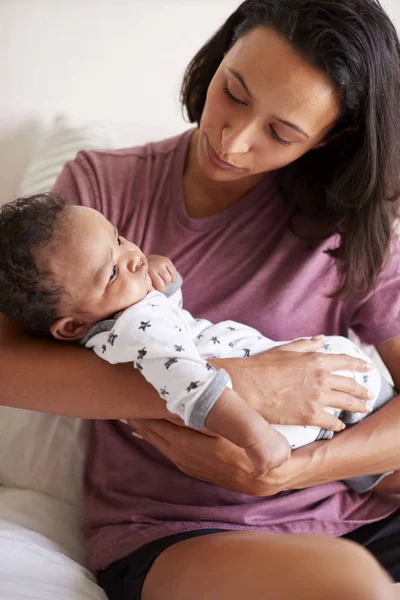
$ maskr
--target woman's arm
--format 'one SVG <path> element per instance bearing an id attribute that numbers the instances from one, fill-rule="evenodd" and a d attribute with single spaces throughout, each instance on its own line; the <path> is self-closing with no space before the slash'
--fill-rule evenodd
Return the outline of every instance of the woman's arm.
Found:
<path id="1" fill-rule="evenodd" d="M 165 403 L 156 392 L 130 364 L 111 365 L 101 360 L 92 352 L 84 348 L 50 340 L 33 339 L 21 332 L 20 328 L 0 314 L 0 405 L 22 408 L 78 417 L 102 419 L 131 418 L 165 418 L 169 416 Z"/>
<path id="2" fill-rule="evenodd" d="M 293 452 L 290 459 L 280 467 L 263 476 L 256 478 L 252 476 L 253 467 L 243 450 L 222 438 L 210 437 L 165 421 L 153 420 L 132 422 L 137 432 L 171 460 L 180 470 L 189 475 L 241 493 L 258 496 L 273 495 L 286 489 L 300 489 L 347 478 L 363 475 L 373 474 L 400 469 L 400 444 L 398 430 L 398 424 L 400 420 L 400 396 L 397 396 L 393 401 L 359 424 L 328 441 L 320 441 L 298 449 Z"/>
<path id="3" fill-rule="evenodd" d="M 266 475 L 256 479 L 252 478 L 252 466 L 243 451 L 221 438 L 209 438 L 196 432 L 188 430 L 179 431 L 178 425 L 153 420 L 136 423 L 137 428 L 141 435 L 165 454 L 185 473 L 230 489 L 236 491 L 253 495 L 273 495 L 285 489 L 300 489 L 356 476 L 373 474 L 400 469 L 400 438 L 398 433 L 400 418 L 400 395 L 388 404 L 351 429 L 346 430 L 328 441 L 320 441 L 296 450 L 292 454 L 290 459 L 280 467 Z M 397 386 L 400 387 L 400 338 L 379 345 L 378 350 L 389 370 Z"/>
<path id="4" fill-rule="evenodd" d="M 86 349 L 55 341 L 35 339 L 23 334 L 20 328 L 0 314 L 0 404 L 8 406 L 87 418 L 106 419 L 127 418 L 136 419 L 163 419 L 171 416 L 159 395 L 130 364 L 110 365 Z M 271 411 L 275 401 L 279 401 L 278 410 L 295 416 L 298 412 L 297 408 L 309 394 L 311 384 L 316 397 L 308 405 L 310 425 L 315 418 L 318 425 L 334 429 L 336 420 L 321 409 L 321 400 L 326 392 L 326 381 L 322 376 L 323 362 L 315 369 L 314 352 L 287 352 L 275 350 L 265 354 L 262 360 L 263 385 L 261 395 L 253 394 L 257 397 L 269 398 Z M 239 365 L 245 365 L 247 373 L 252 359 L 231 359 L 232 371 L 240 373 Z M 356 368 L 361 361 L 344 356 L 343 363 L 336 368 Z M 280 388 L 280 381 L 285 381 L 285 388 L 282 395 L 276 395 L 276 387 Z M 310 341 L 303 347 L 309 350 L 318 348 L 318 343 Z M 354 399 L 353 410 L 362 410 L 363 406 Z M 349 394 L 343 394 L 344 407 L 349 408 L 347 401 Z M 244 388 L 256 391 L 251 380 Z M 325 355 L 326 369 L 329 370 L 328 360 L 337 360 Z M 255 371 L 260 371 L 257 358 L 254 362 Z M 345 386 L 349 378 L 342 378 Z M 286 411 L 280 408 L 286 404 Z M 228 367 L 227 360 L 222 366 Z M 352 361 L 350 366 L 345 361 Z"/>

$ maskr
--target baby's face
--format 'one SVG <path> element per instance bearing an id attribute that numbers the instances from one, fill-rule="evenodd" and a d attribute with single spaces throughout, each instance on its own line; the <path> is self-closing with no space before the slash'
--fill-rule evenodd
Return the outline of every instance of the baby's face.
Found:
<path id="1" fill-rule="evenodd" d="M 59 317 L 67 317 L 82 318 L 91 325 L 143 299 L 153 288 L 148 272 L 147 258 L 136 245 L 119 236 L 118 231 L 101 213 L 87 207 L 74 206 L 67 208 L 67 226 L 54 243 L 54 248 L 48 246 L 43 252 L 44 266 L 54 274 L 55 284 L 59 283 L 65 290 L 59 311 Z"/>

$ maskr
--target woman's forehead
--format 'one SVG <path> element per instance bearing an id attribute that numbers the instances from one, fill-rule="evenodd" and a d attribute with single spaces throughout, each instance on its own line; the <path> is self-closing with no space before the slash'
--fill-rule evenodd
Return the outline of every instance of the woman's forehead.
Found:
<path id="1" fill-rule="evenodd" d="M 340 115 L 340 101 L 334 85 L 322 71 L 311 64 L 280 34 L 272 29 L 264 27 L 258 27 L 239 39 L 227 54 L 221 64 L 221 69 L 226 73 L 234 71 L 240 74 L 254 99 L 254 103 L 262 109 L 264 104 L 267 108 L 273 107 L 288 113 L 286 117 L 304 119 L 309 123 L 308 127 L 312 129 L 311 134 L 318 134 L 322 124 L 327 126 Z"/>

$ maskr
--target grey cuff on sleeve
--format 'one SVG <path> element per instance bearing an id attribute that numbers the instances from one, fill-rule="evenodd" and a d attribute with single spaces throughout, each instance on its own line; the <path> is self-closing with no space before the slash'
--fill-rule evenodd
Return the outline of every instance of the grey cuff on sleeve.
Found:
<path id="1" fill-rule="evenodd" d="M 210 411 L 226 387 L 231 381 L 227 372 L 223 369 L 219 369 L 216 373 L 210 384 L 196 402 L 194 407 L 191 413 L 187 424 L 191 427 L 199 429 L 205 428 L 205 422 Z"/>
<path id="2" fill-rule="evenodd" d="M 164 293 L 166 297 L 170 297 L 175 293 L 182 287 L 183 281 L 183 280 L 180 274 L 178 273 L 175 281 L 168 284 L 167 288 L 165 289 Z"/>

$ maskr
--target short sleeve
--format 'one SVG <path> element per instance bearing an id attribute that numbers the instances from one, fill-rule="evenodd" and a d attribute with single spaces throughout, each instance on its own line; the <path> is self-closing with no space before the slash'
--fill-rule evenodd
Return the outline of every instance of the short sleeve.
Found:
<path id="1" fill-rule="evenodd" d="M 374 345 L 395 338 L 400 337 L 400 243 L 396 239 L 392 244 L 389 257 L 385 266 L 379 278 L 374 291 L 369 294 L 366 298 L 357 305 L 350 322 L 350 326 L 363 342 Z"/>
<path id="2" fill-rule="evenodd" d="M 64 166 L 56 182 L 53 187 L 52 191 L 62 195 L 69 204 L 73 204 L 87 206 L 99 210 L 98 205 L 99 203 L 92 185 L 89 166 L 85 158 L 85 152 L 80 152 L 75 159 L 67 162 Z"/>
<path id="3" fill-rule="evenodd" d="M 130 149 L 94 151 L 82 151 L 78 153 L 75 159 L 66 163 L 58 179 L 53 187 L 53 191 L 59 193 L 69 203 L 88 207 L 98 210 L 110 221 L 116 225 L 121 232 L 125 234 L 126 224 L 131 223 L 135 216 L 135 210 L 143 195 L 144 187 L 144 146 Z"/>

